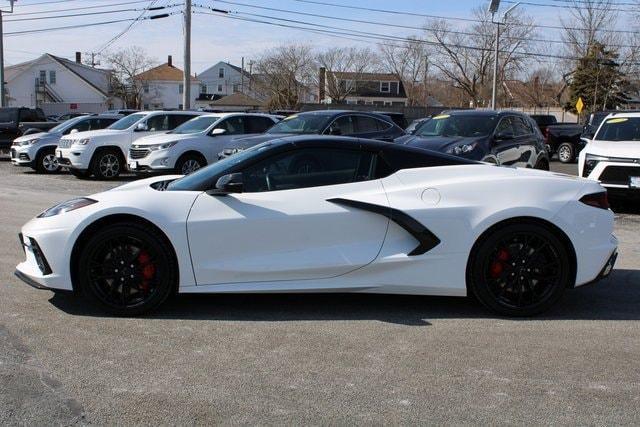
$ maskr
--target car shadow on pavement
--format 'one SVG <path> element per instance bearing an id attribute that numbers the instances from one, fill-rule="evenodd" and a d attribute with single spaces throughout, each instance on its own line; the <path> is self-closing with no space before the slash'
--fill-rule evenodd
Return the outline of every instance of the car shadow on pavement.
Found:
<path id="1" fill-rule="evenodd" d="M 194 320 L 283 322 L 290 321 L 376 320 L 384 322 L 413 326 L 429 326 L 433 319 L 499 318 L 471 298 L 395 295 L 353 294 L 324 294 L 196 294 L 180 295 L 171 299 L 157 310 L 144 317 L 158 319 L 187 319 Z M 561 302 L 547 313 L 533 318 L 513 319 L 523 321 L 554 320 L 640 320 L 640 270 L 615 269 L 610 277 L 597 283 L 568 291 Z M 84 300 L 69 294 L 57 293 L 49 300 L 53 305 L 69 314 L 83 316 L 105 316 L 104 312 L 88 306 Z"/>

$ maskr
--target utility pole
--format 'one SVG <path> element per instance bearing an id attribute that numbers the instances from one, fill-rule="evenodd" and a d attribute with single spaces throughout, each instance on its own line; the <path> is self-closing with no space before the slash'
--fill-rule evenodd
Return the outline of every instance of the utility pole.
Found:
<path id="1" fill-rule="evenodd" d="M 3 12 L 4 11 L 0 10 L 0 107 L 6 107 L 5 85 L 4 62 L 3 37 L 3 28 L 2 26 Z M 14 3 L 15 0 L 9 0 L 10 6 L 10 10 L 5 13 L 13 13 Z"/>
<path id="2" fill-rule="evenodd" d="M 190 101 L 191 83 L 190 79 L 191 69 L 191 0 L 185 0 L 184 19 L 184 65 L 183 88 L 183 110 L 190 110 Z"/>
<path id="3" fill-rule="evenodd" d="M 495 20 L 495 15 L 498 11 L 500 3 L 500 0 L 492 0 L 489 7 L 489 11 L 492 16 L 492 23 L 496 24 L 496 33 L 494 55 L 493 73 L 492 92 L 491 109 L 496 110 L 496 101 L 498 80 L 497 78 L 498 74 L 499 52 L 500 26 L 501 25 L 505 24 L 509 14 L 521 3 L 519 2 L 516 3 L 504 12 L 502 16 L 502 22 Z"/>

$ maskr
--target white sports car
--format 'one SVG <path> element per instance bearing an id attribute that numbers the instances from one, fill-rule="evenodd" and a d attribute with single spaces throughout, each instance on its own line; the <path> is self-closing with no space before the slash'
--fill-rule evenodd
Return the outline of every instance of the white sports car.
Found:
<path id="1" fill-rule="evenodd" d="M 135 315 L 158 307 L 171 293 L 312 292 L 351 292 L 465 296 L 472 293 L 488 308 L 505 315 L 533 315 L 554 305 L 566 289 L 596 280 L 610 273 L 617 255 L 617 239 L 612 235 L 613 219 L 604 190 L 597 182 L 535 170 L 493 166 L 415 148 L 376 141 L 337 137 L 305 136 L 268 141 L 186 176 L 161 176 L 133 182 L 105 192 L 64 202 L 41 213 L 23 227 L 20 237 L 27 259 L 17 266 L 16 275 L 35 287 L 79 291 L 111 312 Z"/>

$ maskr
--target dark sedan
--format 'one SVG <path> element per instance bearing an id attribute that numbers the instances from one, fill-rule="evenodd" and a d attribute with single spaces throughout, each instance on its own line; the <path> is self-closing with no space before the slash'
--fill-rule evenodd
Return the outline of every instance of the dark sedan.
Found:
<path id="1" fill-rule="evenodd" d="M 348 136 L 378 140 L 387 142 L 391 142 L 406 133 L 388 117 L 382 114 L 339 110 L 324 110 L 317 111 L 300 113 L 286 117 L 263 134 L 249 137 L 240 137 L 231 141 L 218 156 L 222 158 L 266 141 L 289 136 L 314 134 L 321 135 Z"/>
<path id="2" fill-rule="evenodd" d="M 487 111 L 467 110 L 465 111 L 453 111 L 434 117 L 419 127 L 414 134 L 400 137 L 395 142 L 455 155 L 469 159 L 489 162 L 501 165 L 510 165 L 548 170 L 549 160 L 544 144 L 544 139 L 535 122 L 525 114 L 511 111 Z"/>

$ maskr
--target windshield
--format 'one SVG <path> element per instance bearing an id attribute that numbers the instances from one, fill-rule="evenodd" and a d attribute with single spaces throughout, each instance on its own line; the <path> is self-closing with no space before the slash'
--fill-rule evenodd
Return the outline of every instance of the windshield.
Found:
<path id="1" fill-rule="evenodd" d="M 186 122 L 177 127 L 172 131 L 168 132 L 175 134 L 190 134 L 202 132 L 204 131 L 213 124 L 221 118 L 218 116 L 200 116 L 202 117 L 197 117 Z"/>
<path id="2" fill-rule="evenodd" d="M 258 154 L 272 145 L 272 141 L 268 141 L 220 160 L 195 172 L 173 181 L 167 186 L 167 190 L 172 191 L 192 191 L 200 189 L 206 189 L 215 184 L 211 181 L 214 177 L 223 175 L 228 170 L 234 166 Z"/>
<path id="3" fill-rule="evenodd" d="M 68 128 L 69 126 L 74 125 L 79 122 L 85 120 L 85 117 L 75 117 L 77 118 L 70 119 L 62 122 L 49 130 L 50 133 L 62 132 Z"/>
<path id="4" fill-rule="evenodd" d="M 437 136 L 446 137 L 477 137 L 488 136 L 494 129 L 496 120 L 496 116 L 480 115 L 466 115 L 444 115 L 436 116 L 427 121 L 416 130 L 415 135 L 422 137 L 433 137 Z"/>
<path id="5" fill-rule="evenodd" d="M 2 109 L 4 110 L 0 110 L 0 122 L 15 122 L 17 117 L 17 109 Z"/>
<path id="6" fill-rule="evenodd" d="M 303 114 L 299 115 L 293 115 L 285 118 L 281 121 L 270 128 L 266 133 L 271 134 L 281 133 L 304 134 L 320 134 L 326 126 L 327 122 L 332 115 L 322 114 Z"/>
<path id="7" fill-rule="evenodd" d="M 597 133 L 594 139 L 596 140 L 615 141 L 640 141 L 640 117 L 614 117 L 604 121 Z"/>
<path id="8" fill-rule="evenodd" d="M 147 115 L 143 113 L 135 113 L 137 114 L 132 114 L 121 119 L 109 126 L 108 129 L 119 130 L 126 130 L 137 122 L 141 119 Z"/>

